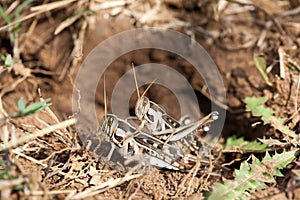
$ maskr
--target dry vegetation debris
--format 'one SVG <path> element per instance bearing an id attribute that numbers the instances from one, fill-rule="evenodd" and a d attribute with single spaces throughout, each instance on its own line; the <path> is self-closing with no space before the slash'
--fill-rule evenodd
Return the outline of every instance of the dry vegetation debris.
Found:
<path id="1" fill-rule="evenodd" d="M 114 28 L 123 27 L 122 18 L 130 22 L 127 28 L 154 26 L 182 31 L 208 48 L 223 73 L 228 93 L 228 105 L 224 105 L 229 113 L 228 128 L 224 130 L 226 136 L 241 131 L 240 136 L 254 140 L 258 137 L 271 148 L 270 154 L 288 152 L 299 148 L 299 126 L 300 47 L 300 0 L 267 1 L 263 0 L 222 0 L 206 1 L 152 0 L 142 1 L 124 0 L 104 1 L 98 0 L 32 1 L 1 1 L 0 20 L 0 57 L 1 61 L 0 70 L 0 189 L 1 199 L 33 198 L 38 199 L 44 198 L 75 199 L 93 198 L 158 199 L 181 198 L 199 199 L 206 197 L 215 182 L 221 182 L 225 179 L 237 181 L 240 166 L 250 174 L 245 168 L 255 166 L 255 174 L 266 182 L 266 187 L 254 187 L 255 193 L 247 187 L 244 193 L 246 198 L 251 199 L 268 197 L 286 199 L 300 198 L 299 155 L 291 155 L 288 163 L 281 164 L 279 169 L 267 157 L 264 161 L 265 151 L 259 144 L 244 140 L 233 139 L 232 145 L 238 148 L 231 148 L 225 137 L 219 141 L 220 146 L 226 144 L 217 161 L 225 170 L 214 171 L 212 164 L 203 172 L 197 165 L 188 172 L 182 172 L 149 168 L 143 173 L 135 171 L 125 172 L 111 169 L 107 164 L 94 158 L 80 143 L 74 126 L 75 121 L 70 110 L 68 96 L 57 97 L 72 90 L 72 80 L 83 58 L 83 50 L 88 32 L 96 28 L 96 21 L 106 19 L 114 25 L 101 28 L 106 36 L 114 34 Z M 263 117 L 270 116 L 269 110 L 260 111 L 258 115 L 263 121 L 250 117 L 250 113 L 246 113 L 244 99 L 252 96 L 269 98 L 267 102 L 258 106 L 272 109 L 273 121 L 265 122 Z M 20 109 L 18 101 L 22 95 L 26 102 L 43 102 L 40 95 L 52 98 L 53 106 L 48 107 L 41 104 L 42 111 L 15 117 L 10 114 Z M 274 170 L 280 169 L 286 177 L 277 177 L 274 182 L 261 173 L 275 174 Z M 200 82 L 189 76 L 192 83 L 201 88 L 200 94 L 209 98 L 209 94 Z M 113 72 L 117 78 L 122 72 Z M 99 105 L 103 104 L 103 98 L 99 98 Z M 246 126 L 255 122 L 256 127 Z M 39 87 L 44 95 L 37 93 Z M 249 154 L 257 156 L 259 161 Z M 253 109 L 249 109 L 255 117 Z M 263 126 L 262 121 L 268 125 Z"/>

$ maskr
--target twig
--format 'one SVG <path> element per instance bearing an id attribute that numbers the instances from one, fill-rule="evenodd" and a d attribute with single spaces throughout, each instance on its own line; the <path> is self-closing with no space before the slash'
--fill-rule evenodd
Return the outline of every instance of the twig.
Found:
<path id="1" fill-rule="evenodd" d="M 4 110 L 2 102 L 2 96 L 0 93 L 0 123 L 2 120 L 2 118 L 4 122 L 5 120 L 8 116 L 7 112 Z"/>
<path id="2" fill-rule="evenodd" d="M 26 181 L 28 179 L 21 177 L 16 179 L 10 180 L 1 180 L 0 183 L 0 189 L 1 187 L 0 191 L 4 189 L 5 188 L 14 186 L 22 183 Z"/>
<path id="3" fill-rule="evenodd" d="M 66 0 L 64 1 L 58 2 L 54 2 L 40 6 L 32 7 L 31 10 L 33 11 L 37 10 L 37 11 L 21 18 L 8 24 L 4 26 L 0 27 L 0 31 L 2 31 L 14 25 L 22 22 L 32 18 L 43 13 L 48 12 L 52 10 L 57 8 L 66 6 L 70 3 L 79 0 Z"/>
<path id="4" fill-rule="evenodd" d="M 244 6 L 253 6 L 259 11 L 263 12 L 273 23 L 279 32 L 280 34 L 285 35 L 286 35 L 286 34 L 280 23 L 279 23 L 275 17 L 270 14 L 263 8 L 259 6 L 252 2 L 253 3 L 246 3 L 236 0 L 227 0 L 228 2 L 238 4 Z"/>
<path id="5" fill-rule="evenodd" d="M 130 3 L 135 1 L 129 0 L 131 1 L 126 0 L 128 1 L 120 0 L 116 0 L 114 1 L 107 1 L 103 3 L 102 1 L 100 4 L 101 5 L 93 5 L 93 10 L 95 11 L 108 9 L 116 7 L 125 6 L 125 5 Z"/>
<path id="6" fill-rule="evenodd" d="M 140 23 L 143 24 L 147 22 L 150 18 L 156 15 L 159 11 L 161 7 L 161 2 L 160 0 L 156 0 L 156 5 L 152 8 L 146 11 L 146 12 L 139 20 Z"/>
<path id="7" fill-rule="evenodd" d="M 271 21 L 267 21 L 264 26 L 264 28 L 257 42 L 257 45 L 261 51 L 262 51 L 264 47 L 263 44 L 264 41 L 267 35 L 267 32 L 270 28 L 272 24 L 272 23 Z"/>
<path id="8" fill-rule="evenodd" d="M 50 169 L 57 158 L 58 157 L 57 154 L 52 154 L 51 160 L 49 160 L 48 164 L 48 168 L 46 170 L 45 176 L 42 180 L 42 182 L 45 182 L 46 179 L 48 179 L 53 176 L 57 174 L 61 174 L 65 173 L 63 172 L 69 165 L 71 157 L 71 152 L 68 156 L 68 160 L 65 162 L 63 166 L 58 168 L 57 170 L 53 171 L 50 173 L 49 172 Z M 72 171 L 71 169 L 70 171 Z"/>
<path id="9" fill-rule="evenodd" d="M 57 117 L 52 110 L 48 107 L 46 107 L 45 110 L 56 123 L 59 123 L 59 121 Z M 44 99 L 42 96 L 41 90 L 42 89 L 38 88 L 38 92 L 40 99 L 41 102 L 45 100 Z"/>
<path id="10" fill-rule="evenodd" d="M 298 15 L 300 12 L 300 6 L 297 7 L 291 10 L 280 12 L 282 13 L 279 13 L 280 16 L 285 17 L 293 15 Z"/>
<path id="11" fill-rule="evenodd" d="M 295 106 L 295 112 L 297 112 L 298 106 L 298 99 L 299 95 L 298 97 L 299 93 L 300 81 L 300 72 L 298 72 L 298 78 L 296 90 Z"/>
<path id="12" fill-rule="evenodd" d="M 68 120 L 67 120 L 44 129 L 34 132 L 34 133 L 29 135 L 25 137 L 20 138 L 19 140 L 10 142 L 6 144 L 5 145 L 0 147 L 0 151 L 1 151 L 12 148 L 16 147 L 25 143 L 32 140 L 36 139 L 37 137 L 41 137 L 54 131 L 57 129 L 61 129 L 75 124 L 76 122 L 77 121 L 73 118 Z"/>
<path id="13" fill-rule="evenodd" d="M 63 142 L 68 144 L 72 144 L 72 142 L 70 138 L 72 138 L 66 128 L 63 128 L 63 133 L 59 131 L 56 130 L 55 132 L 61 137 L 64 138 L 60 141 L 64 141 Z M 46 107 L 45 110 L 56 123 L 59 123 L 59 121 L 57 117 L 49 107 Z M 36 115 L 36 119 L 41 123 L 48 127 L 50 127 L 50 125 L 41 119 L 37 116 Z M 44 100 L 41 94 L 40 88 L 39 87 L 38 92 L 40 96 L 40 101 L 44 101 Z M 64 137 L 65 136 L 67 137 Z"/>
<path id="14" fill-rule="evenodd" d="M 201 163 L 199 157 L 197 157 L 197 160 L 195 164 L 192 169 L 190 169 L 188 173 L 183 179 L 178 187 L 176 194 L 177 195 L 179 195 L 183 190 L 184 192 L 184 186 L 189 178 L 191 178 L 190 182 L 191 180 L 192 182 L 193 177 L 195 173 L 196 170 L 196 174 L 198 172 L 199 168 L 201 165 Z M 189 181 L 189 186 L 188 186 L 189 188 L 191 181 L 190 183 Z"/>
<path id="15" fill-rule="evenodd" d="M 224 167 L 229 166 L 236 162 L 243 160 L 241 158 L 237 158 L 232 160 L 228 163 L 225 163 L 221 165 Z"/>
<path id="16" fill-rule="evenodd" d="M 280 72 L 280 76 L 283 80 L 285 77 L 285 71 L 284 66 L 285 68 L 284 60 L 284 56 L 285 54 L 282 48 L 283 47 L 279 47 L 278 49 L 279 59 Z"/>
<path id="17" fill-rule="evenodd" d="M 18 1 L 13 1 L 9 6 L 5 12 L 8 16 L 9 15 L 20 5 L 20 2 Z"/>
<path id="18" fill-rule="evenodd" d="M 0 94 L 0 97 L 4 96 L 5 94 L 9 92 L 14 90 L 19 84 L 27 78 L 27 76 L 24 76 L 22 77 L 17 80 L 15 80 L 9 88 L 3 88 Z"/>
<path id="19" fill-rule="evenodd" d="M 77 0 L 63 0 L 59 1 L 53 2 L 50 3 L 37 6 L 32 7 L 31 10 L 32 11 L 49 11 L 57 8 L 66 6 L 71 3 L 75 1 L 79 1 Z"/>
<path id="20" fill-rule="evenodd" d="M 37 191 L 31 191 L 29 195 L 36 196 L 52 195 L 63 194 L 69 193 L 69 194 L 77 192 L 77 190 L 59 190 L 45 191 L 41 191 L 35 190 Z"/>
<path id="21" fill-rule="evenodd" d="M 8 24 L 4 26 L 0 27 L 0 32 L 16 24 L 20 23 L 36 16 L 45 12 L 46 11 L 37 11 L 39 12 L 32 13 L 15 21 Z"/>
<path id="22" fill-rule="evenodd" d="M 191 186 L 194 179 L 197 174 L 197 172 L 198 172 L 201 165 L 200 159 L 197 159 L 197 161 L 194 167 L 194 170 L 192 170 L 193 172 L 191 177 L 191 181 L 190 179 L 187 189 L 186 196 L 190 195 Z"/>
<path id="23" fill-rule="evenodd" d="M 40 165 L 46 168 L 48 165 L 43 163 L 40 161 L 35 159 L 20 152 L 19 150 L 15 149 L 11 151 L 13 152 L 13 153 L 18 155 L 30 161 Z"/>
<path id="24" fill-rule="evenodd" d="M 76 194 L 72 196 L 67 197 L 67 199 L 84 199 L 101 193 L 109 189 L 117 186 L 122 184 L 127 181 L 137 178 L 142 176 L 143 174 L 130 175 L 126 174 L 125 176 L 121 178 L 111 179 L 106 182 L 102 183 L 97 186 L 93 188 L 90 188 L 82 192 Z"/>

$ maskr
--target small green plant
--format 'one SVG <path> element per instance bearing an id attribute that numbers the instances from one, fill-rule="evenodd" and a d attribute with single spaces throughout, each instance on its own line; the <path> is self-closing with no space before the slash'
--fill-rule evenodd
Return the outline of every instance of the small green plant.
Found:
<path id="1" fill-rule="evenodd" d="M 251 111 L 252 115 L 256 117 L 260 117 L 264 123 L 265 124 L 269 124 L 274 128 L 287 135 L 293 138 L 297 138 L 298 136 L 294 131 L 290 130 L 288 126 L 284 125 L 285 118 L 274 117 L 275 112 L 271 109 L 264 106 L 267 100 L 267 97 L 255 98 L 257 97 L 246 97 L 244 101 L 246 104 L 246 111 Z"/>
<path id="2" fill-rule="evenodd" d="M 47 103 L 52 99 L 49 98 L 40 102 L 35 103 L 30 105 L 26 107 L 23 97 L 22 99 L 22 96 L 18 102 L 18 111 L 10 115 L 10 117 L 14 118 L 16 117 L 20 117 L 28 115 L 34 114 L 42 110 L 51 105 L 51 103 Z"/>
<path id="3" fill-rule="evenodd" d="M 2 54 L 0 55 L 0 59 L 3 63 L 4 61 L 4 68 L 7 68 L 13 65 L 13 60 L 11 55 L 9 54 L 6 56 Z"/>
<path id="4" fill-rule="evenodd" d="M 295 157 L 299 154 L 299 150 L 292 150 L 294 151 L 285 152 L 280 154 L 276 154 L 271 157 L 267 151 L 265 156 L 261 161 L 253 155 L 251 156 L 252 164 L 247 161 L 242 162 L 239 170 L 235 170 L 235 178 L 232 180 L 225 180 L 223 184 L 221 183 L 216 183 L 213 185 L 212 192 L 208 198 L 210 200 L 221 200 L 246 199 L 247 194 L 255 192 L 257 190 L 261 190 L 267 187 L 266 183 L 276 183 L 274 176 L 283 176 L 280 170 L 286 167 L 290 163 L 292 162 Z"/>
<path id="5" fill-rule="evenodd" d="M 227 139 L 224 145 L 223 144 L 225 152 L 227 150 L 248 151 L 252 152 L 255 151 L 266 150 L 268 146 L 267 144 L 262 144 L 261 142 L 255 141 L 245 141 L 243 137 L 238 138 L 235 136 L 234 136 L 227 138 Z"/>
<path id="6" fill-rule="evenodd" d="M 260 55 L 254 55 L 254 59 L 255 65 L 257 69 L 260 73 L 264 79 L 267 84 L 267 85 L 272 86 L 273 86 L 272 81 L 271 83 L 267 74 L 267 69 L 266 71 L 267 66 L 266 61 L 264 56 Z"/>
<path id="7" fill-rule="evenodd" d="M 0 16 L 7 22 L 5 23 L 10 23 L 19 19 L 20 19 L 20 13 L 22 9 L 34 1 L 35 0 L 25 0 L 11 13 L 9 13 L 9 14 L 5 12 L 4 7 L 0 5 Z M 9 28 L 9 35 L 11 43 L 13 44 L 14 42 L 18 37 L 18 33 L 21 27 L 21 23 L 17 23 L 15 27 L 13 28 Z"/>
<path id="8" fill-rule="evenodd" d="M 278 154 L 276 153 L 272 156 L 267 152 L 261 161 L 253 155 L 247 160 L 241 163 L 240 169 L 235 171 L 235 178 L 232 180 L 224 180 L 224 183 L 215 183 L 212 188 L 212 192 L 207 199 L 213 200 L 226 199 L 224 200 L 239 199 L 247 199 L 248 195 L 258 190 L 262 190 L 266 188 L 268 183 L 276 183 L 275 177 L 283 176 L 280 170 L 284 168 L 294 160 L 299 154 L 299 149 L 297 149 Z M 283 124 L 285 119 L 274 116 L 275 112 L 271 109 L 264 106 L 268 97 L 254 98 L 256 97 L 247 97 L 245 100 L 247 111 L 251 111 L 253 116 L 260 117 L 264 124 L 269 124 L 276 129 L 287 135 L 293 139 L 292 141 L 297 141 L 298 135 Z M 266 144 L 262 144 L 258 142 L 247 142 L 242 138 L 231 137 L 233 138 L 228 138 L 224 145 L 224 149 L 233 147 L 244 150 L 248 149 L 255 150 L 263 150 L 267 148 Z M 266 143 L 270 144 L 275 142 L 270 139 Z"/>
<path id="9" fill-rule="evenodd" d="M 1 166 L 0 175 L 0 181 L 3 180 L 11 180 L 17 178 L 16 176 L 12 175 L 13 174 L 12 170 L 13 171 L 11 166 L 13 165 L 9 164 L 6 164 L 0 157 L 0 168 Z M 22 190 L 24 188 L 22 184 L 16 184 L 14 187 L 15 190 Z"/>
<path id="10" fill-rule="evenodd" d="M 10 166 L 6 166 L 5 162 L 1 159 L 0 162 L 1 169 L 3 166 L 4 168 L 5 169 L 1 170 L 0 175 L 0 180 L 5 180 L 15 178 L 9 173 L 11 169 L 11 168 Z"/>

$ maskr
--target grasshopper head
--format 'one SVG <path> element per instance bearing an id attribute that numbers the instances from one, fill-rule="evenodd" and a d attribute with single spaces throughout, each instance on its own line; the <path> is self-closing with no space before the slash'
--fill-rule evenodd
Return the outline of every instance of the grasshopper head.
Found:
<path id="1" fill-rule="evenodd" d="M 105 135 L 107 141 L 108 140 L 113 136 L 113 135 L 116 131 L 118 127 L 118 120 L 116 116 L 112 114 L 106 114 L 103 118 L 100 123 L 99 132 L 100 132 Z"/>
<path id="2" fill-rule="evenodd" d="M 147 113 L 150 108 L 150 101 L 147 97 L 143 96 L 140 98 L 139 98 L 135 106 L 135 115 L 139 118 L 137 119 L 142 120 Z"/>

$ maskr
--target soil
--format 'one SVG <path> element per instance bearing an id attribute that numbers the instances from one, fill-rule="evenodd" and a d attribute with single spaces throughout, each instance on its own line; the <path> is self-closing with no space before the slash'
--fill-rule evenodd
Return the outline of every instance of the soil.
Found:
<path id="1" fill-rule="evenodd" d="M 82 3 L 74 3 L 25 21 L 22 25 L 19 36 L 19 54 L 23 67 L 10 69 L 0 73 L 0 86 L 3 108 L 7 114 L 18 110 L 17 103 L 22 96 L 28 104 L 39 101 L 39 88 L 44 99 L 51 98 L 51 110 L 58 119 L 54 118 L 50 111 L 43 111 L 31 116 L 11 120 L 10 123 L 15 126 L 17 136 L 21 136 L 24 131 L 33 132 L 72 117 L 72 95 L 74 87 L 73 83 L 82 62 L 91 51 L 101 42 L 115 34 L 141 27 L 169 27 L 195 38 L 206 50 L 219 68 L 226 88 L 227 102 L 226 119 L 220 142 L 233 135 L 241 136 L 250 141 L 273 135 L 283 138 L 280 134 L 269 127 L 261 124 L 253 126 L 260 119 L 252 117 L 250 113 L 245 111 L 244 98 L 268 96 L 267 106 L 276 111 L 276 116 L 288 118 L 294 115 L 300 102 L 298 96 L 299 89 L 297 81 L 299 72 L 285 66 L 285 78 L 280 78 L 279 47 L 296 63 L 300 63 L 300 27 L 286 24 L 299 23 L 299 14 L 283 17 L 284 13 L 299 5 L 300 1 L 255 1 L 255 7 L 231 1 L 220 14 L 216 13 L 214 4 L 203 1 L 189 1 L 165 0 L 151 16 L 142 21 L 147 6 L 156 7 L 155 1 L 146 1 L 131 3 L 111 9 L 101 9 L 85 15 L 56 35 L 54 33 L 60 23 L 69 16 L 94 4 Z M 27 144 L 26 156 L 12 157 L 17 164 L 16 173 L 20 173 L 33 182 L 32 191 L 45 191 L 45 197 L 63 199 L 67 197 L 68 192 L 59 194 L 51 195 L 51 191 L 84 190 L 98 185 L 112 178 L 116 179 L 124 176 L 125 172 L 110 169 L 109 165 L 94 158 L 88 150 L 72 143 L 77 133 L 73 127 L 61 131 L 67 135 L 57 133 L 48 135 Z M 213 183 L 224 178 L 232 178 L 234 168 L 238 168 L 238 162 L 228 166 L 230 172 L 222 171 L 221 175 L 211 176 L 201 173 L 192 178 L 185 172 L 156 169 L 146 170 L 143 176 L 106 189 L 93 197 L 97 199 L 107 198 L 162 199 L 187 197 L 191 199 L 199 199 L 203 197 L 203 191 L 208 191 Z M 115 85 L 122 75 L 131 69 L 131 64 L 140 65 L 148 63 L 160 63 L 174 68 L 187 78 L 196 92 L 202 114 L 207 115 L 210 111 L 211 100 L 204 81 L 187 61 L 171 53 L 153 49 L 145 49 L 138 51 L 134 51 L 120 57 L 111 64 L 106 71 L 106 85 L 108 105 Z M 147 97 L 163 106 L 167 112 L 176 119 L 180 118 L 179 103 L 174 94 L 167 88 L 154 84 L 147 93 Z M 264 190 L 258 191 L 255 198 L 289 199 L 287 198 L 300 199 L 299 185 L 291 193 L 285 189 L 290 180 L 286 180 L 276 186 L 268 188 L 271 192 Z M 270 70 L 268 77 L 274 86 L 269 86 L 255 66 L 253 58 L 255 54 L 264 55 Z M 7 32 L 1 32 L 1 52 L 14 54 L 13 48 L 10 44 Z M 97 92 L 95 105 L 100 120 L 104 113 L 104 103 L 103 92 Z M 239 157 L 245 160 L 247 156 L 234 153 L 220 156 L 219 163 L 227 163 Z M 299 110 L 298 119 L 292 120 L 288 125 L 299 134 Z M 132 94 L 129 106 L 133 113 L 136 94 Z M 103 91 L 103 77 L 99 83 L 97 91 Z M 14 198 L 24 197 L 25 193 L 12 193 Z M 37 161 L 53 166 L 46 168 Z M 102 173 L 93 176 L 94 171 Z M 22 77 L 26 77 L 22 81 L 18 82 Z M 95 1 L 94 6 L 100 4 Z M 29 160 L 31 156 L 35 161 Z M 42 198 L 36 194 L 37 199 Z M 141 90 L 146 90 L 146 85 Z M 112 108 L 108 107 L 108 113 Z"/>

